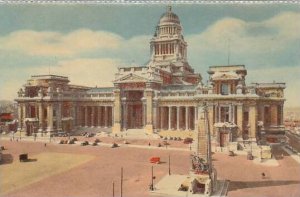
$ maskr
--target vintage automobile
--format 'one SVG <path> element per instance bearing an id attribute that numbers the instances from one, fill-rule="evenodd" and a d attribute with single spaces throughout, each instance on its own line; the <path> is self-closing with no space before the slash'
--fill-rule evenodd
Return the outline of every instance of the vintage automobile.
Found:
<path id="1" fill-rule="evenodd" d="M 190 137 L 186 138 L 183 140 L 184 145 L 185 144 L 191 144 L 193 142 L 193 138 L 188 138 Z"/>
<path id="2" fill-rule="evenodd" d="M 19 161 L 22 162 L 29 160 L 28 159 L 28 154 L 20 154 L 19 157 Z"/>
<path id="3" fill-rule="evenodd" d="M 87 141 L 83 142 L 82 141 L 81 146 L 83 146 L 89 145 L 89 142 Z"/>
<path id="4" fill-rule="evenodd" d="M 160 162 L 160 157 L 151 157 L 150 159 L 150 163 L 152 163 L 159 164 Z"/>

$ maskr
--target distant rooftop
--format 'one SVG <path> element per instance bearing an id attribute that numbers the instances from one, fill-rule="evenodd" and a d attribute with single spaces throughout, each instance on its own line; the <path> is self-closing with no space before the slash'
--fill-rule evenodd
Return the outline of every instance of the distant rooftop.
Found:
<path id="1" fill-rule="evenodd" d="M 64 80 L 68 80 L 68 77 L 56 75 L 32 75 L 31 78 L 38 79 L 53 79 Z"/>
<path id="2" fill-rule="evenodd" d="M 215 72 L 220 72 L 235 71 L 246 71 L 245 65 L 217 65 L 213 66 L 210 66 L 208 72 L 208 74 L 213 74 Z"/>
<path id="3" fill-rule="evenodd" d="M 258 88 L 286 88 L 286 84 L 281 82 L 277 83 L 278 82 L 273 82 L 271 83 L 251 83 L 251 85 L 253 85 L 257 87 Z"/>

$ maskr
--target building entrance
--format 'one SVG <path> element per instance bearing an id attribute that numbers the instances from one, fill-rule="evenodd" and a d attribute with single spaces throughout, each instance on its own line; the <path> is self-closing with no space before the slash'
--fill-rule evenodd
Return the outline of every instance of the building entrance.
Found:
<path id="1" fill-rule="evenodd" d="M 127 115 L 128 123 L 127 127 L 128 129 L 139 128 L 143 128 L 143 111 L 142 102 L 136 102 L 138 103 L 130 104 L 129 103 L 128 110 L 128 117 Z"/>
<path id="2" fill-rule="evenodd" d="M 124 119 L 123 127 L 127 129 L 139 129 L 143 128 L 144 124 L 143 125 L 144 115 L 143 103 L 142 101 L 143 95 L 143 91 L 125 91 L 124 94 L 126 101 L 123 105 L 124 105 L 123 112 L 123 121 Z"/>

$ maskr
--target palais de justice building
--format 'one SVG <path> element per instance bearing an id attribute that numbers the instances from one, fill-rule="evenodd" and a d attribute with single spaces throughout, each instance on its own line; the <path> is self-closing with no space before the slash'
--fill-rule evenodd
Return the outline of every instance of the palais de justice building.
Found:
<path id="1" fill-rule="evenodd" d="M 283 112 L 285 83 L 258 83 L 246 84 L 247 71 L 244 65 L 211 66 L 208 68 L 209 80 L 208 84 L 202 83 L 202 78 L 189 64 L 187 58 L 187 44 L 184 39 L 179 18 L 169 7 L 161 17 L 150 42 L 151 58 L 145 66 L 123 67 L 118 68 L 112 87 L 90 87 L 71 85 L 67 77 L 54 75 L 36 75 L 31 77 L 19 91 L 17 100 L 18 108 L 19 130 L 28 135 L 35 133 L 43 135 L 60 131 L 72 132 L 77 129 L 90 127 L 100 131 L 105 130 L 117 133 L 135 129 L 149 134 L 156 133 L 162 136 L 175 137 L 192 136 L 196 128 L 199 109 L 206 103 L 208 113 L 209 127 L 213 133 L 213 137 L 219 142 L 221 146 L 238 138 L 257 138 L 261 130 L 268 134 L 283 130 Z"/>

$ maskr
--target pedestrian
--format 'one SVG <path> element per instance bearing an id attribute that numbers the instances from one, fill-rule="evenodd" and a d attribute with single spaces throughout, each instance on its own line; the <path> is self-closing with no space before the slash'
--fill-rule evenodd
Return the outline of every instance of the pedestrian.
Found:
<path id="1" fill-rule="evenodd" d="M 148 146 L 151 146 L 151 143 L 149 141 Z"/>
<path id="2" fill-rule="evenodd" d="M 44 143 L 44 147 L 48 146 L 46 145 L 48 144 Z"/>
<path id="3" fill-rule="evenodd" d="M 265 179 L 265 173 L 264 172 L 260 175 L 262 175 L 262 179 Z"/>

